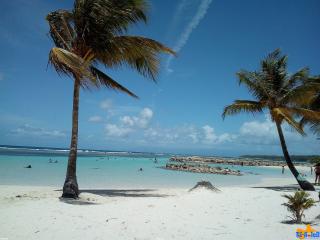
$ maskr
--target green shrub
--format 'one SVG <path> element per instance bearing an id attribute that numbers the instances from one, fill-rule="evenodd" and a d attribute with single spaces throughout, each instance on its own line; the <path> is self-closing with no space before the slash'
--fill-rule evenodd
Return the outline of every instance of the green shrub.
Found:
<path id="1" fill-rule="evenodd" d="M 311 198 L 310 199 L 310 194 L 304 191 L 297 191 L 292 195 L 288 195 L 286 194 L 282 196 L 289 200 L 288 201 L 287 203 L 283 203 L 282 205 L 286 206 L 288 210 L 292 215 L 292 219 L 297 223 L 302 223 L 302 218 L 304 215 L 304 211 L 314 206 L 316 202 Z"/>

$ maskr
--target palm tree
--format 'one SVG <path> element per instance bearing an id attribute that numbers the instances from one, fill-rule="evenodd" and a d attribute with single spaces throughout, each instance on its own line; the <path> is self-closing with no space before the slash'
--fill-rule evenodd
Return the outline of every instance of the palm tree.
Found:
<path id="1" fill-rule="evenodd" d="M 77 198 L 79 194 L 76 172 L 78 129 L 79 91 L 81 87 L 85 89 L 99 88 L 104 87 L 123 92 L 133 97 L 137 98 L 137 96 L 126 88 L 121 85 L 99 69 L 100 66 L 110 67 L 117 67 L 125 65 L 130 66 L 144 76 L 155 80 L 159 69 L 159 53 L 166 53 L 175 54 L 172 50 L 154 40 L 145 37 L 124 35 L 130 26 L 141 21 L 146 22 L 147 20 L 146 14 L 148 7 L 146 0 L 75 0 L 73 10 L 59 10 L 49 13 L 46 18 L 50 27 L 50 35 L 56 47 L 52 48 L 49 54 L 49 63 L 51 63 L 57 72 L 70 76 L 74 79 L 72 126 L 71 142 L 66 177 L 64 184 L 62 197 L 66 197 Z"/>
<path id="2" fill-rule="evenodd" d="M 296 223 L 301 224 L 302 222 L 302 218 L 304 215 L 304 211 L 316 205 L 316 203 L 313 198 L 310 198 L 310 194 L 304 191 L 297 191 L 293 194 L 295 195 L 290 195 L 286 194 L 282 196 L 289 200 L 288 201 L 287 203 L 283 203 L 282 205 L 286 206 L 289 212 L 292 213 L 293 217 L 292 218 Z"/>
<path id="3" fill-rule="evenodd" d="M 304 131 L 295 118 L 298 117 L 303 117 L 310 120 L 320 120 L 320 113 L 301 107 L 301 103 L 305 96 L 315 89 L 313 86 L 303 83 L 308 81 L 309 77 L 309 72 L 308 68 L 304 68 L 293 74 L 289 75 L 287 71 L 287 56 L 281 54 L 280 50 L 277 49 L 266 57 L 261 63 L 261 70 L 252 72 L 243 70 L 237 73 L 239 79 L 239 83 L 245 85 L 256 100 L 237 100 L 232 104 L 225 107 L 222 117 L 224 118 L 229 115 L 237 114 L 241 112 L 256 113 L 260 113 L 264 110 L 269 111 L 272 120 L 276 125 L 284 157 L 289 168 L 302 189 L 315 191 L 314 186 L 305 179 L 297 170 L 291 160 L 286 144 L 281 124 L 285 122 L 299 133 L 304 136 Z"/>

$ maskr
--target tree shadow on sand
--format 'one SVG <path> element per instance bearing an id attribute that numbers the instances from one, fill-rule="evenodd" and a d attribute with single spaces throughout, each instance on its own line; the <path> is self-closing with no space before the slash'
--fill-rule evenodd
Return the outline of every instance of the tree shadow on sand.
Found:
<path id="1" fill-rule="evenodd" d="M 261 188 L 271 190 L 285 192 L 293 192 L 301 189 L 298 184 L 297 185 L 293 185 L 279 186 L 267 186 L 251 187 L 254 188 Z"/>
<path id="2" fill-rule="evenodd" d="M 80 191 L 82 192 L 80 193 L 89 193 L 102 196 L 105 197 L 156 197 L 158 198 L 163 197 L 167 197 L 171 195 L 156 193 L 156 190 L 150 189 L 85 189 Z"/>
<path id="3" fill-rule="evenodd" d="M 80 198 L 75 200 L 73 199 L 60 198 L 61 201 L 68 203 L 75 203 L 79 205 L 82 205 L 97 204 L 95 203 L 84 201 L 82 201 L 81 197 L 81 193 L 88 193 L 101 196 L 104 197 L 149 197 L 160 198 L 172 196 L 173 195 L 163 194 L 157 193 L 157 190 L 151 189 L 82 189 L 84 190 L 80 190 Z M 54 190 L 57 191 L 62 191 L 60 190 Z"/>
<path id="4" fill-rule="evenodd" d="M 61 197 L 59 198 L 61 202 L 68 204 L 77 205 L 98 205 L 101 203 L 93 202 L 92 201 L 87 199 L 83 199 L 79 198 L 80 199 L 64 198 Z"/>
<path id="5" fill-rule="evenodd" d="M 301 224 L 299 224 L 294 220 L 283 220 L 285 221 L 281 221 L 281 223 L 286 224 L 293 225 L 297 224 L 298 225 L 310 225 L 308 224 L 312 225 L 310 226 L 317 225 L 317 222 L 313 221 L 302 221 Z"/>

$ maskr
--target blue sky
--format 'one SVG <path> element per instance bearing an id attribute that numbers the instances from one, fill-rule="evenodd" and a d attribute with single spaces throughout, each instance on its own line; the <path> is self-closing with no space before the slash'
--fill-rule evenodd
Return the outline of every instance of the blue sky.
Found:
<path id="1" fill-rule="evenodd" d="M 289 56 L 289 71 L 293 72 L 305 66 L 310 66 L 312 74 L 320 74 L 319 15 L 320 4 L 319 0 L 242 0 L 164 0 L 160 1 L 152 0 L 148 25 L 141 24 L 132 28 L 130 34 L 147 36 L 162 42 L 178 51 L 178 58 L 162 57 L 162 66 L 157 85 L 146 79 L 130 69 L 106 69 L 105 71 L 139 96 L 140 100 L 132 99 L 124 95 L 107 90 L 81 91 L 79 125 L 79 147 L 101 149 L 168 152 L 200 154 L 232 155 L 249 154 L 281 154 L 274 125 L 264 114 L 258 116 L 244 115 L 230 117 L 223 121 L 221 115 L 224 106 L 236 99 L 250 99 L 246 89 L 238 86 L 235 73 L 241 69 L 256 70 L 260 60 L 274 49 L 279 48 Z M 0 144 L 48 146 L 57 147 L 68 147 L 71 124 L 72 94 L 73 81 L 65 77 L 59 77 L 49 65 L 47 69 L 48 53 L 53 44 L 47 35 L 48 29 L 45 17 L 48 12 L 62 8 L 71 9 L 74 1 L 24 0 L 1 1 L 0 6 L 3 10 L 0 19 Z M 312 135 L 303 138 L 286 128 L 285 132 L 290 152 L 297 154 L 320 154 L 319 141 Z"/>

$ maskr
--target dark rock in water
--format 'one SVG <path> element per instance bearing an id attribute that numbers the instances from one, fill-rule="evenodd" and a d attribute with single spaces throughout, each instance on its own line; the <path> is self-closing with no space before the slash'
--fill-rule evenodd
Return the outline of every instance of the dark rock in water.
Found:
<path id="1" fill-rule="evenodd" d="M 197 183 L 194 187 L 189 190 L 190 192 L 195 190 L 198 189 L 203 188 L 207 189 L 211 191 L 218 192 L 222 191 L 212 185 L 209 181 L 201 181 Z"/>
<path id="2" fill-rule="evenodd" d="M 167 163 L 165 167 L 163 167 L 164 169 L 180 171 L 184 171 L 198 173 L 208 173 L 213 174 L 232 175 L 240 176 L 243 174 L 239 171 L 237 171 L 229 169 L 223 169 L 220 167 L 212 167 L 208 165 L 204 164 L 200 164 L 196 165 L 192 164 L 185 164 L 187 163 L 179 164 Z"/>
<path id="3" fill-rule="evenodd" d="M 31 167 L 33 166 L 29 165 L 24 168 L 33 168 Z"/>

